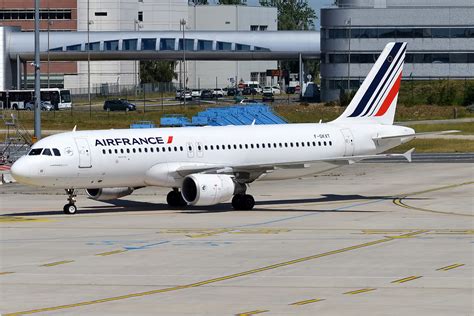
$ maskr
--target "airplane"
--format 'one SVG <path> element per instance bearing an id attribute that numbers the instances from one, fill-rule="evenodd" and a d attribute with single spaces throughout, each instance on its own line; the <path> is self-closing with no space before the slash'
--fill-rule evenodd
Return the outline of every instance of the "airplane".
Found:
<path id="1" fill-rule="evenodd" d="M 44 138 L 34 144 L 28 154 L 18 159 L 11 168 L 11 174 L 18 182 L 29 185 L 65 189 L 69 201 L 63 208 L 64 214 L 76 214 L 76 190 L 85 189 L 88 196 L 94 200 L 105 201 L 127 196 L 137 189 L 148 186 L 168 187 L 172 189 L 167 196 L 168 205 L 174 208 L 215 205 L 232 199 L 232 207 L 236 210 L 252 210 L 256 201 L 247 191 L 249 184 L 257 180 L 289 179 L 318 173 L 370 158 L 403 157 L 410 161 L 412 149 L 403 154 L 380 154 L 390 149 L 413 139 L 418 135 L 412 128 L 393 125 L 407 44 L 403 42 L 392 42 L 387 44 L 380 56 L 350 103 L 340 117 L 328 123 L 232 126 L 172 128 L 94 130 L 61 133 Z"/>

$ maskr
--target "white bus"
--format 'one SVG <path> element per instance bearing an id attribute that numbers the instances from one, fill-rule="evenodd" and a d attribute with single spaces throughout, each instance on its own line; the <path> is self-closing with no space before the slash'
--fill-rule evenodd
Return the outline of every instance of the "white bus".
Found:
<path id="1" fill-rule="evenodd" d="M 34 100 L 34 90 L 6 90 L 4 91 L 0 91 L 0 107 L 3 109 L 11 109 L 20 110 L 25 109 L 25 105 L 29 102 Z M 49 102 L 53 105 L 55 110 L 68 109 L 72 107 L 71 95 L 70 90 L 66 89 L 52 88 L 46 89 L 41 89 L 41 100 Z"/>

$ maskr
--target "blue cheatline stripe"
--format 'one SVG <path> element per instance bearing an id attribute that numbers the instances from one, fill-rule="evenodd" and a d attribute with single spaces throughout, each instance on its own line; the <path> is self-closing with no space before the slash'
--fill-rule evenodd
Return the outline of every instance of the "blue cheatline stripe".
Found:
<path id="1" fill-rule="evenodd" d="M 395 72 L 395 74 L 392 79 L 392 80 L 385 88 L 383 94 L 382 92 L 382 97 L 384 96 L 388 89 L 389 90 L 390 90 L 396 82 L 396 81 L 398 78 L 397 74 L 403 66 L 403 60 L 401 64 L 400 64 Z M 378 108 L 380 107 L 383 102 L 379 102 L 372 110 L 368 116 L 370 117 L 371 116 L 376 113 Z"/>
<path id="2" fill-rule="evenodd" d="M 396 56 L 401 47 L 404 43 L 395 43 L 395 44 L 382 65 L 377 74 L 364 95 L 356 108 L 352 114 L 347 117 L 355 117 L 360 115 L 378 86 L 380 83 L 387 70 L 392 63 L 388 61 L 388 56 Z"/>
<path id="3" fill-rule="evenodd" d="M 383 90 L 382 97 L 389 86 L 390 87 L 393 82 L 393 81 L 388 84 L 387 86 L 387 83 L 390 79 L 391 77 L 396 68 L 397 73 L 404 61 L 402 57 L 406 50 L 406 45 L 405 47 L 402 51 L 397 58 L 397 59 L 393 65 L 394 65 L 391 69 L 388 76 L 385 79 L 383 83 L 380 87 L 375 97 L 372 101 L 370 105 L 366 110 L 362 116 L 366 116 L 372 108 L 378 99 L 380 95 L 380 94 Z M 375 108 L 377 107 L 376 105 Z"/>

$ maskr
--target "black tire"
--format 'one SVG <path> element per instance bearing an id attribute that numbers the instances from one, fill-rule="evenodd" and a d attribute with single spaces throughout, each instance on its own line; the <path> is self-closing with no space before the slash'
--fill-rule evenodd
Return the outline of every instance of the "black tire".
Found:
<path id="1" fill-rule="evenodd" d="M 63 210 L 64 213 L 68 215 L 73 215 L 77 212 L 77 208 L 74 204 L 70 203 L 64 205 Z"/>
<path id="2" fill-rule="evenodd" d="M 182 208 L 188 205 L 187 204 L 186 202 L 179 191 L 173 191 L 175 190 L 171 191 L 170 191 L 167 196 L 167 202 L 170 207 L 175 208 Z"/>
<path id="3" fill-rule="evenodd" d="M 252 210 L 255 205 L 255 201 L 252 195 L 244 194 L 238 194 L 233 197 L 232 201 L 232 205 L 235 210 Z"/>

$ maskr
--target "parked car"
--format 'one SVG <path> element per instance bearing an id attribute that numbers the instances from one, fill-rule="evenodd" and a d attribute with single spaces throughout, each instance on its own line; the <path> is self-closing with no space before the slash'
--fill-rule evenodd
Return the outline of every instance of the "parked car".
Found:
<path id="1" fill-rule="evenodd" d="M 213 97 L 213 92 L 210 90 L 202 90 L 201 93 L 201 99 L 212 99 Z"/>
<path id="2" fill-rule="evenodd" d="M 272 92 L 263 92 L 262 96 L 262 100 L 263 102 L 267 101 L 274 102 L 274 96 Z"/>
<path id="3" fill-rule="evenodd" d="M 257 92 L 254 88 L 246 87 L 242 90 L 242 95 L 256 95 L 257 93 Z"/>
<path id="4" fill-rule="evenodd" d="M 277 86 L 267 86 L 263 88 L 263 93 L 272 93 L 274 95 L 280 95 L 281 93 L 281 91 L 279 87 Z"/>
<path id="5" fill-rule="evenodd" d="M 228 88 L 227 91 L 227 96 L 235 96 L 239 94 L 239 90 L 236 88 Z"/>
<path id="6" fill-rule="evenodd" d="M 181 98 L 182 89 L 177 89 L 175 95 L 175 99 L 178 100 Z"/>
<path id="7" fill-rule="evenodd" d="M 105 100 L 103 108 L 107 111 L 125 111 L 127 112 L 136 110 L 136 106 L 133 104 L 127 101 L 127 100 L 118 99 L 116 100 Z"/>
<path id="8" fill-rule="evenodd" d="M 226 94 L 224 90 L 220 88 L 213 89 L 213 92 L 212 92 L 215 98 L 224 97 Z"/>
<path id="9" fill-rule="evenodd" d="M 54 106 L 48 101 L 41 101 L 40 103 L 40 107 L 42 111 L 50 111 L 54 110 Z M 25 110 L 29 110 L 30 111 L 34 110 L 35 106 L 35 102 L 34 101 L 30 101 L 25 104 Z"/>
<path id="10" fill-rule="evenodd" d="M 190 90 L 185 90 L 187 91 L 182 91 L 180 95 L 180 98 L 178 99 L 182 100 L 186 99 L 187 100 L 191 100 L 192 98 L 192 91 Z"/>
<path id="11" fill-rule="evenodd" d="M 191 92 L 191 96 L 194 98 L 201 97 L 201 90 L 199 89 L 193 89 Z"/>

